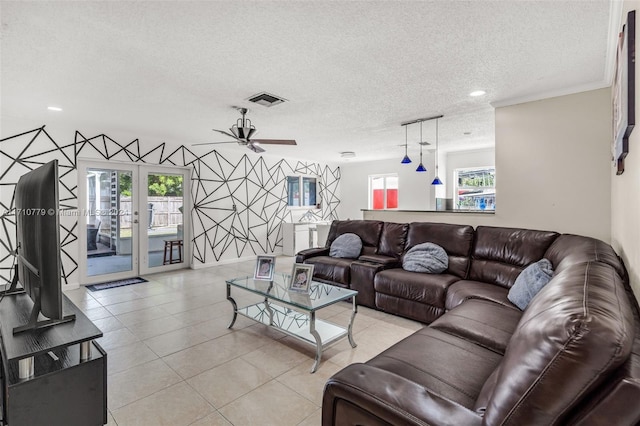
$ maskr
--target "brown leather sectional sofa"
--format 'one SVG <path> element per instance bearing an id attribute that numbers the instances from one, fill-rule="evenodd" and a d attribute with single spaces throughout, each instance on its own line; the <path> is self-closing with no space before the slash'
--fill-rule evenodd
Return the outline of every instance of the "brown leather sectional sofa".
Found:
<path id="1" fill-rule="evenodd" d="M 636 300 L 629 288 L 623 264 L 609 244 L 592 238 L 551 232 L 522 229 L 422 223 L 400 224 L 371 221 L 336 221 L 332 224 L 326 248 L 305 250 L 297 255 L 297 262 L 314 263 L 314 278 L 359 290 L 357 303 L 430 324 L 366 363 L 352 364 L 334 375 L 325 385 L 322 419 L 323 426 L 334 425 L 632 425 L 640 422 L 640 322 Z M 508 291 L 524 267 L 543 258 L 550 260 L 554 269 L 553 278 L 522 312 L 507 300 Z M 402 254 L 421 242 L 433 242 L 443 247 L 449 255 L 449 269 L 442 274 L 434 275 L 404 271 L 401 267 Z M 328 247 L 335 238 L 345 232 L 357 233 L 365 245 L 359 259 L 334 259 L 328 256 Z"/>

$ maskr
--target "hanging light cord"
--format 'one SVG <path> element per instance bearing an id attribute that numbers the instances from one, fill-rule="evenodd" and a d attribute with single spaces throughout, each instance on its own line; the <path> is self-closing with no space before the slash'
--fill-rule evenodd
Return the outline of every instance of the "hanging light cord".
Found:
<path id="1" fill-rule="evenodd" d="M 408 130 L 406 125 L 405 128 L 405 157 L 408 157 L 407 144 L 408 146 Z"/>
<path id="2" fill-rule="evenodd" d="M 435 174 L 437 178 L 438 175 L 438 121 L 440 120 L 436 119 L 436 151 L 435 166 L 436 170 Z"/>
<path id="3" fill-rule="evenodd" d="M 423 140 L 422 131 L 422 122 L 420 122 L 420 163 L 422 166 L 422 144 Z"/>

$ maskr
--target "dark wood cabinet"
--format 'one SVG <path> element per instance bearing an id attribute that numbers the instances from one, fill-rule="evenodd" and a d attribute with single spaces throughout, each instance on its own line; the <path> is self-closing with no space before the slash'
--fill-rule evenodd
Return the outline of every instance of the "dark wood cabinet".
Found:
<path id="1" fill-rule="evenodd" d="M 0 322 L 2 365 L 1 373 L 2 385 L 2 424 L 12 426 L 97 426 L 107 423 L 107 353 L 93 340 L 102 336 L 102 332 L 63 294 L 63 299 L 65 314 L 76 314 L 75 321 L 39 330 L 30 331 L 14 335 L 12 331 L 15 326 L 21 324 L 29 313 L 32 305 L 28 295 L 6 295 L 0 304 Z M 33 376 L 23 379 L 25 366 L 33 369 Z"/>

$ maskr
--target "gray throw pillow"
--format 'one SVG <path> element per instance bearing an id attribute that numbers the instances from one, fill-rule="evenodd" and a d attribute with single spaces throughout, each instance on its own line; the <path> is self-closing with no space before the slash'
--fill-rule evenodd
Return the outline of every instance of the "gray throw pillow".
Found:
<path id="1" fill-rule="evenodd" d="M 339 236 L 331 243 L 329 256 L 333 257 L 340 258 L 358 258 L 362 249 L 362 242 L 359 236 L 353 233 L 346 233 Z"/>
<path id="2" fill-rule="evenodd" d="M 528 266 L 519 274 L 514 284 L 511 288 L 508 294 L 508 299 L 515 305 L 523 311 L 535 296 L 551 279 L 553 275 L 553 267 L 550 261 L 544 258 L 539 261 Z"/>
<path id="3" fill-rule="evenodd" d="M 448 267 L 448 256 L 445 250 L 440 246 L 433 243 L 423 243 L 415 246 L 408 250 L 403 259 L 403 269 L 409 271 L 434 274 L 438 274 L 444 272 Z"/>

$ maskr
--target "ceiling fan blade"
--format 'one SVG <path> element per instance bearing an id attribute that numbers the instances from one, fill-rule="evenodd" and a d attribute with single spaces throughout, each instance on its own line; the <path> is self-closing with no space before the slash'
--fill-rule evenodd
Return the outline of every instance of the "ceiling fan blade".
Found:
<path id="1" fill-rule="evenodd" d="M 230 137 L 234 139 L 238 142 L 244 144 L 247 142 L 243 140 L 238 138 L 234 135 L 231 133 L 221 130 L 215 129 L 211 129 L 214 131 L 222 134 L 226 136 Z"/>
<path id="2" fill-rule="evenodd" d="M 247 143 L 247 148 L 257 153 L 261 153 L 265 152 L 265 150 L 259 146 L 255 144 L 251 143 Z"/>
<path id="3" fill-rule="evenodd" d="M 294 140 L 272 139 L 251 139 L 251 142 L 256 142 L 262 144 L 287 145 L 297 145 L 296 141 Z"/>
<path id="4" fill-rule="evenodd" d="M 219 144 L 238 143 L 237 141 L 227 141 L 223 142 L 213 142 L 201 143 L 191 144 L 191 146 L 208 145 L 215 144 Z"/>

